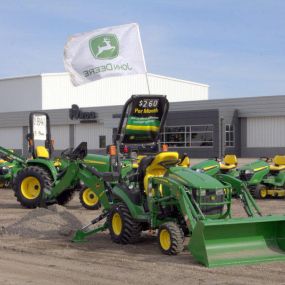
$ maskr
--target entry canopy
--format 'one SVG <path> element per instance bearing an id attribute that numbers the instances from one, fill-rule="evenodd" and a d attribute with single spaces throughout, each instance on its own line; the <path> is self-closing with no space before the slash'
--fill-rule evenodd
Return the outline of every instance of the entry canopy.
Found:
<path id="1" fill-rule="evenodd" d="M 117 135 L 116 140 L 124 144 L 130 144 L 134 145 L 139 144 L 148 144 L 155 143 L 159 140 L 161 129 L 163 128 L 167 115 L 169 107 L 169 103 L 166 96 L 160 95 L 133 95 L 125 104 L 120 121 Z"/>

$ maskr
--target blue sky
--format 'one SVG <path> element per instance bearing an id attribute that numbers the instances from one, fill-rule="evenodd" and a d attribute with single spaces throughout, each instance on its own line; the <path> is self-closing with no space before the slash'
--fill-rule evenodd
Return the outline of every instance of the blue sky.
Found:
<path id="1" fill-rule="evenodd" d="M 220 98 L 277 95 L 285 95 L 285 1 L 279 0 L 193 0 L 184 1 L 174 0 L 118 1 L 110 0 L 106 1 L 52 0 L 47 1 L 17 0 L 0 0 L 0 34 L 1 38 L 0 53 L 0 78 L 43 73 L 64 71 L 63 62 L 63 48 L 68 36 L 76 33 L 88 31 L 98 28 L 135 22 L 139 23 L 148 72 L 168 76 L 209 84 L 210 88 L 210 98 Z"/>

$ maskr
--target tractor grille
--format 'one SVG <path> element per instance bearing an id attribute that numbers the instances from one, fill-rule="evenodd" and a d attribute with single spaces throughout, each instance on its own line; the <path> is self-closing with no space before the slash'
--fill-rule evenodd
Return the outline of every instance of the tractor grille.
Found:
<path id="1" fill-rule="evenodd" d="M 201 210 L 204 215 L 212 215 L 221 214 L 223 211 L 225 200 L 225 194 L 224 189 L 206 189 L 208 190 L 202 189 L 194 189 L 192 192 L 195 200 L 199 205 Z M 220 203 L 220 205 L 215 205 L 216 203 Z"/>

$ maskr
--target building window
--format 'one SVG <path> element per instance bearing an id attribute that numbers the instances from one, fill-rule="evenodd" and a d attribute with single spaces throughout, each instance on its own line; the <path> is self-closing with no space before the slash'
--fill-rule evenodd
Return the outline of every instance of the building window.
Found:
<path id="1" fill-rule="evenodd" d="M 189 125 L 185 126 L 166 126 L 163 133 L 161 135 L 161 142 L 168 145 L 170 147 L 191 147 L 195 148 L 199 147 L 213 147 L 213 125 Z"/>
<path id="2" fill-rule="evenodd" d="M 235 145 L 235 139 L 234 130 L 234 126 L 230 124 L 227 124 L 226 127 L 225 132 L 226 136 L 225 143 L 226 147 L 234 147 Z"/>
<path id="3" fill-rule="evenodd" d="M 99 136 L 99 148 L 106 148 L 106 136 Z"/>

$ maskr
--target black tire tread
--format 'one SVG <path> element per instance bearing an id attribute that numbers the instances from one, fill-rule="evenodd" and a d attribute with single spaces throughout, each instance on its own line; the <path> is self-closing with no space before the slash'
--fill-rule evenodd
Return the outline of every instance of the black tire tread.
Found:
<path id="1" fill-rule="evenodd" d="M 107 220 L 112 241 L 116 243 L 125 244 L 130 244 L 134 243 L 138 241 L 140 237 L 142 229 L 142 227 L 141 223 L 137 222 L 133 219 L 127 206 L 123 203 L 119 203 L 115 205 L 114 205 L 111 210 L 109 215 L 108 216 Z M 119 237 L 115 235 L 112 231 L 112 220 L 113 214 L 119 212 L 123 221 L 123 228 L 122 233 Z"/>
<path id="2" fill-rule="evenodd" d="M 71 201 L 74 196 L 75 192 L 75 189 L 68 189 L 64 191 L 56 198 L 58 204 L 61 205 L 65 205 Z"/>
<path id="3" fill-rule="evenodd" d="M 164 250 L 160 247 L 163 253 L 169 255 L 176 255 L 183 251 L 184 247 L 183 243 L 184 239 L 184 237 L 183 233 L 180 228 L 176 223 L 172 222 L 167 222 L 160 227 L 159 234 L 162 229 L 166 229 L 169 231 L 171 238 L 171 244 L 170 248 L 166 251 Z"/>
<path id="4" fill-rule="evenodd" d="M 37 166 L 28 166 L 22 170 L 18 173 L 13 184 L 14 195 L 23 207 L 31 209 L 35 208 L 40 206 L 41 200 L 41 194 L 35 199 L 27 201 L 28 200 L 24 198 L 21 193 L 21 181 L 26 177 L 31 176 L 34 174 L 32 173 L 39 175 L 43 180 L 44 188 L 49 190 L 52 186 L 52 179 L 48 171 L 41 167 Z M 41 186 L 41 191 L 43 191 L 43 189 Z"/>

